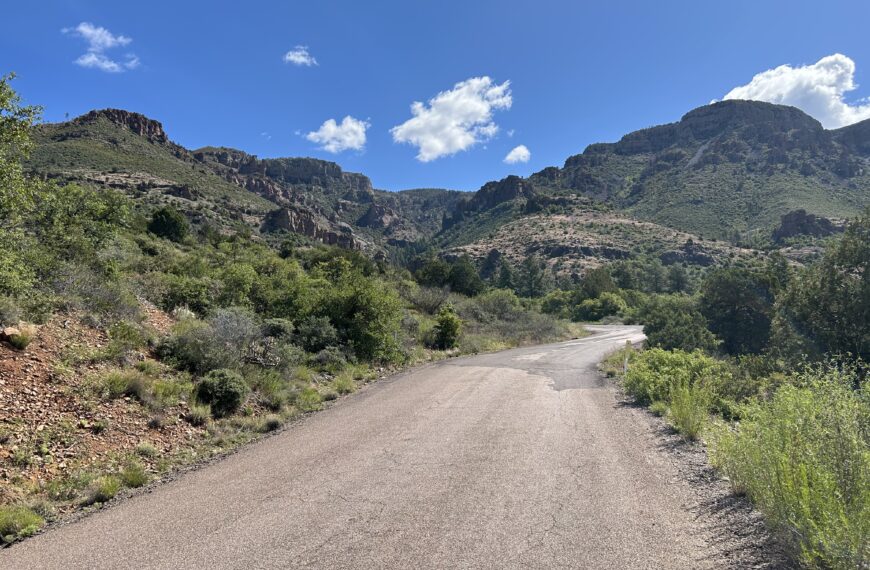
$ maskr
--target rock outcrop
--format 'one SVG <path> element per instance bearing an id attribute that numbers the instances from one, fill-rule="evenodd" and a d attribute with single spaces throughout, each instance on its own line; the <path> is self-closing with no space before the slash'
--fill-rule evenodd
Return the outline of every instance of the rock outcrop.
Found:
<path id="1" fill-rule="evenodd" d="M 304 235 L 310 238 L 328 245 L 334 245 L 348 249 L 358 250 L 363 248 L 364 243 L 357 239 L 349 225 L 342 223 L 338 223 L 334 231 L 327 223 L 308 210 L 292 207 L 285 207 L 270 212 L 266 217 L 263 224 L 263 231 L 272 231 L 283 230 Z"/>
<path id="2" fill-rule="evenodd" d="M 808 213 L 802 209 L 798 209 L 782 216 L 780 225 L 773 232 L 772 237 L 774 241 L 779 244 L 789 238 L 800 236 L 825 237 L 845 230 L 842 226 L 835 225 L 832 221 L 827 218 Z"/>
<path id="3" fill-rule="evenodd" d="M 124 127 L 130 130 L 134 133 L 147 139 L 151 142 L 161 144 L 169 142 L 161 122 L 149 118 L 141 114 L 124 110 L 111 109 L 95 110 L 77 118 L 75 122 L 89 122 L 104 118 L 116 124 Z"/>

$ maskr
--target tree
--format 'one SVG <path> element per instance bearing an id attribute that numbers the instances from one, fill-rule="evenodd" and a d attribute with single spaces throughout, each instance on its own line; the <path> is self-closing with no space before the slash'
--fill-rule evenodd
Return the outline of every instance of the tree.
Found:
<path id="1" fill-rule="evenodd" d="M 496 283 L 497 287 L 501 289 L 508 289 L 513 290 L 515 280 L 514 273 L 510 266 L 506 261 L 502 260 L 500 266 L 498 277 Z"/>
<path id="2" fill-rule="evenodd" d="M 416 273 L 416 277 L 419 283 L 432 287 L 443 287 L 449 284 L 451 266 L 445 261 L 437 257 L 432 257 L 427 259 Z"/>
<path id="3" fill-rule="evenodd" d="M 449 283 L 451 290 L 470 296 L 475 296 L 482 292 L 485 288 L 485 284 L 479 276 L 476 268 L 467 255 L 463 255 L 451 265 L 449 273 Z"/>
<path id="4" fill-rule="evenodd" d="M 774 325 L 774 338 L 785 356 L 806 355 L 816 359 L 825 354 L 850 354 L 865 361 L 870 360 L 870 207 L 850 224 L 843 235 L 829 247 L 820 261 L 795 275 L 778 301 Z"/>
<path id="5" fill-rule="evenodd" d="M 767 346 L 770 334 L 774 297 L 770 283 L 763 274 L 746 269 L 731 268 L 716 270 L 709 275 L 702 286 L 699 302 L 700 311 L 707 320 L 709 329 L 722 341 L 722 348 L 727 352 L 734 355 L 760 352 Z"/>
<path id="6" fill-rule="evenodd" d="M 516 283 L 517 294 L 524 297 L 535 298 L 544 295 L 548 289 L 546 270 L 546 265 L 541 259 L 534 255 L 526 258 L 522 263 Z"/>
<path id="7" fill-rule="evenodd" d="M 685 267 L 681 264 L 676 263 L 670 266 L 667 274 L 668 290 L 672 293 L 680 293 L 687 292 L 689 285 L 689 277 Z"/>
<path id="8" fill-rule="evenodd" d="M 607 267 L 598 267 L 587 272 L 584 276 L 580 284 L 578 302 L 588 299 L 596 299 L 604 293 L 616 291 L 617 287 L 613 281 L 610 271 Z"/>
<path id="9" fill-rule="evenodd" d="M 500 251 L 496 249 L 491 249 L 484 260 L 480 272 L 481 279 L 490 280 L 496 277 L 501 265 L 502 255 Z"/>
<path id="10" fill-rule="evenodd" d="M 189 234 L 189 223 L 182 213 L 171 206 L 164 206 L 154 212 L 148 226 L 148 230 L 156 235 L 170 240 L 176 242 L 182 241 Z"/>
<path id="11" fill-rule="evenodd" d="M 693 300 L 689 297 L 678 295 L 653 297 L 638 313 L 638 320 L 644 324 L 644 332 L 647 337 L 646 345 L 667 350 L 681 349 L 686 351 L 701 350 L 713 350 L 719 342 L 707 328 L 705 318 L 697 309 Z"/>

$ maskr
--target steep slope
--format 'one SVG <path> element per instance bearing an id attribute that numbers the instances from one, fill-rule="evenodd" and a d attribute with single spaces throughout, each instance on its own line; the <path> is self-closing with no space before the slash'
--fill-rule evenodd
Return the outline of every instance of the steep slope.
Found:
<path id="1" fill-rule="evenodd" d="M 572 191 L 602 200 L 637 217 L 719 238 L 729 238 L 736 232 L 769 231 L 784 213 L 801 208 L 820 216 L 840 218 L 854 215 L 870 202 L 870 125 L 861 124 L 837 131 L 826 131 L 818 122 L 796 108 L 751 101 L 724 101 L 690 111 L 679 122 L 628 133 L 618 143 L 590 145 L 582 154 L 568 158 L 562 169 L 548 169 L 529 178 L 534 185 L 554 191 Z"/>
<path id="2" fill-rule="evenodd" d="M 186 212 L 196 222 L 207 222 L 225 230 L 245 225 L 264 234 L 285 231 L 301 234 L 312 240 L 353 249 L 375 250 L 387 243 L 404 243 L 424 239 L 439 229 L 443 213 L 452 207 L 462 193 L 433 190 L 420 190 L 392 193 L 374 190 L 368 176 L 345 172 L 336 163 L 309 158 L 260 159 L 236 149 L 207 147 L 191 151 L 171 142 L 160 123 L 136 113 L 113 109 L 92 112 L 65 123 L 39 125 L 34 132 L 36 147 L 27 165 L 36 174 L 68 181 L 121 189 L 145 205 L 170 202 Z"/>

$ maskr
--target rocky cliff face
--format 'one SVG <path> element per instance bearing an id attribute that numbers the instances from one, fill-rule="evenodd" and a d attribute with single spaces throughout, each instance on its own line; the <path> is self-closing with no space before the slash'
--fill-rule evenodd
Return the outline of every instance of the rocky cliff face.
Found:
<path id="1" fill-rule="evenodd" d="M 128 129 L 154 143 L 167 143 L 168 139 L 161 123 L 155 120 L 148 118 L 141 114 L 119 109 L 105 109 L 101 110 L 95 110 L 75 119 L 75 122 L 82 123 L 91 122 L 99 119 L 104 118 L 118 125 Z"/>
<path id="2" fill-rule="evenodd" d="M 308 210 L 291 207 L 285 207 L 271 212 L 267 215 L 263 225 L 263 231 L 269 231 L 283 230 L 304 235 L 326 244 L 357 250 L 364 249 L 365 243 L 356 237 L 350 225 L 338 223 L 335 229 L 327 222 Z"/>

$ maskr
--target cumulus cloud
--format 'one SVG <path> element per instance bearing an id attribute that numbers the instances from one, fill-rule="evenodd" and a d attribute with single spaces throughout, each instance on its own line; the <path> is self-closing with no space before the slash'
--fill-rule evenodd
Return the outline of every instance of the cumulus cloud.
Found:
<path id="1" fill-rule="evenodd" d="M 331 153 L 338 153 L 345 150 L 363 150 L 366 142 L 366 131 L 370 126 L 369 122 L 357 119 L 348 115 L 338 124 L 335 119 L 327 119 L 318 130 L 310 132 L 306 135 L 306 139 L 319 144 L 321 149 Z"/>
<path id="2" fill-rule="evenodd" d="M 296 47 L 285 54 L 283 58 L 284 62 L 299 66 L 304 66 L 309 67 L 318 65 L 317 61 L 309 52 L 307 46 L 296 45 Z"/>
<path id="3" fill-rule="evenodd" d="M 855 65 L 853 59 L 838 53 L 823 58 L 814 64 L 801 66 L 782 65 L 755 75 L 749 83 L 735 88 L 725 95 L 723 99 L 742 99 L 757 100 L 797 107 L 819 120 L 826 128 L 837 128 L 870 118 L 870 103 L 864 102 L 850 103 L 845 100 L 845 94 L 858 88 L 854 81 Z"/>
<path id="4" fill-rule="evenodd" d="M 82 67 L 99 69 L 106 72 L 117 73 L 137 68 L 140 64 L 139 58 L 134 53 L 127 53 L 121 61 L 114 59 L 105 53 L 106 51 L 125 46 L 132 42 L 131 38 L 121 35 L 114 35 L 107 29 L 88 22 L 82 22 L 73 28 L 62 28 L 62 33 L 83 39 L 87 45 L 86 52 L 77 58 L 74 63 Z"/>
<path id="5" fill-rule="evenodd" d="M 458 83 L 450 90 L 441 92 L 428 101 L 428 106 L 421 102 L 414 102 L 411 106 L 412 118 L 390 130 L 395 142 L 412 144 L 418 148 L 417 160 L 427 162 L 465 150 L 477 143 L 490 139 L 498 132 L 498 127 L 493 120 L 493 110 L 510 109 L 512 99 L 509 81 L 495 85 L 490 77 L 484 76 L 472 78 Z"/>
<path id="6" fill-rule="evenodd" d="M 528 148 L 524 145 L 518 145 L 509 152 L 504 158 L 504 162 L 508 164 L 525 163 L 529 161 L 531 154 Z"/>

